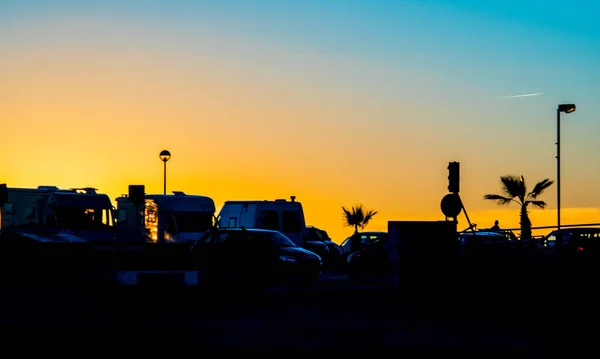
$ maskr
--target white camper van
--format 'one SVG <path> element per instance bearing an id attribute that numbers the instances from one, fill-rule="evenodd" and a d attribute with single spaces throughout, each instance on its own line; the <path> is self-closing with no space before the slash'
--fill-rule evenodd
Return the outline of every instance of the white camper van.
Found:
<path id="1" fill-rule="evenodd" d="M 118 226 L 121 237 L 127 240 L 141 236 L 148 242 L 169 243 L 180 243 L 193 242 L 199 239 L 202 233 L 212 228 L 214 215 L 216 208 L 212 198 L 200 195 L 189 195 L 179 191 L 173 191 L 173 194 L 145 194 L 142 189 L 141 199 L 139 204 L 131 200 L 132 195 L 123 195 L 117 199 Z"/>
<path id="2" fill-rule="evenodd" d="M 226 201 L 220 211 L 218 218 L 218 223 L 220 228 L 231 227 L 240 227 L 276 230 L 284 234 L 292 240 L 297 246 L 304 247 L 304 239 L 306 231 L 305 219 L 303 209 L 301 203 L 295 201 L 295 196 L 291 196 L 289 202 L 285 199 L 267 200 Z"/>

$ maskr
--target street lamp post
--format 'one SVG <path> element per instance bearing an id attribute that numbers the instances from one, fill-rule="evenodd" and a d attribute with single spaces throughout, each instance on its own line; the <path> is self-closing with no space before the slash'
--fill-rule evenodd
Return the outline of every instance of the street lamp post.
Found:
<path id="1" fill-rule="evenodd" d="M 164 150 L 160 152 L 159 157 L 163 162 L 164 166 L 164 176 L 163 181 L 164 179 L 163 188 L 163 193 L 166 194 L 166 165 L 167 161 L 171 158 L 171 154 L 168 150 Z"/>
<path id="2" fill-rule="evenodd" d="M 557 153 L 556 157 L 557 161 L 557 232 L 556 243 L 559 249 L 561 249 L 563 244 L 563 239 L 561 229 L 561 186 L 560 177 L 561 173 L 560 166 L 560 124 L 561 112 L 568 113 L 573 113 L 576 109 L 575 104 L 559 104 L 557 110 Z"/>

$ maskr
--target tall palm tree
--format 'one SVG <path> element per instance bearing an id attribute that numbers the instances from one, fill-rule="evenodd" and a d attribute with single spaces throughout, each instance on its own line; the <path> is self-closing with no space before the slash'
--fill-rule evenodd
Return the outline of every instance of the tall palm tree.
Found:
<path id="1" fill-rule="evenodd" d="M 521 239 L 531 239 L 531 223 L 527 209 L 529 205 L 543 209 L 548 205 L 544 201 L 536 200 L 541 193 L 555 182 L 549 179 L 545 179 L 537 183 L 531 192 L 527 192 L 527 189 L 524 177 L 521 175 L 520 177 L 512 176 L 503 176 L 500 178 L 501 182 L 501 189 L 504 195 L 492 194 L 488 194 L 484 195 L 484 199 L 497 201 L 497 205 L 507 205 L 511 202 L 517 203 L 520 207 L 520 219 Z"/>
<path id="2" fill-rule="evenodd" d="M 359 228 L 364 230 L 370 221 L 378 212 L 373 210 L 368 210 L 364 209 L 362 204 L 358 204 L 350 209 L 348 209 L 342 206 L 343 214 L 343 218 L 346 226 L 354 227 L 355 231 L 354 234 L 357 234 Z"/>

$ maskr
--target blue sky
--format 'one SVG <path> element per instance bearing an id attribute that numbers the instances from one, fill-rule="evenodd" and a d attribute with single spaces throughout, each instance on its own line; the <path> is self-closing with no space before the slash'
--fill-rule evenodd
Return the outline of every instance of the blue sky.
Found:
<path id="1" fill-rule="evenodd" d="M 487 80 L 490 70 L 501 76 L 492 77 L 501 93 L 515 81 L 523 82 L 525 87 L 561 67 L 577 73 L 581 69 L 587 72 L 600 57 L 600 27 L 594 25 L 594 15 L 600 7 L 591 1 L 575 1 L 567 3 L 558 1 L 381 1 L 335 0 L 271 1 L 264 0 L 246 1 L 216 1 L 11 1 L 4 1 L 0 15 L 9 21 L 54 16 L 58 18 L 74 16 L 129 21 L 134 27 L 138 19 L 159 27 L 167 27 L 188 35 L 199 32 L 236 36 L 277 44 L 298 53 L 345 55 L 389 64 L 429 64 L 431 71 L 464 71 L 467 67 L 471 75 L 466 78 L 480 76 Z"/>
<path id="2" fill-rule="evenodd" d="M 209 1 L 0 1 L 0 18 L 4 18 L 5 35 L 0 40 L 16 43 L 25 39 L 47 43 L 86 39 L 91 42 L 130 39 L 132 45 L 155 42 L 154 46 L 188 46 L 197 52 L 219 52 L 246 67 L 259 67 L 256 62 L 273 62 L 265 66 L 271 73 L 285 76 L 306 71 L 305 56 L 312 57 L 310 70 L 332 85 L 354 87 L 356 91 L 373 92 L 378 96 L 416 101 L 420 106 L 428 102 L 469 108 L 480 116 L 468 116 L 474 121 L 484 113 L 497 112 L 505 119 L 511 113 L 520 113 L 531 118 L 551 116 L 553 103 L 577 101 L 581 108 L 590 110 L 580 121 L 597 122 L 591 111 L 600 110 L 595 100 L 600 92 L 600 71 L 596 71 L 596 64 L 600 62 L 600 26 L 596 26 L 594 17 L 600 7 L 592 1 L 415 1 L 336 1 L 332 0 L 274 1 L 263 0 L 245 1 Z M 70 19 L 79 17 L 84 21 L 98 21 L 121 23 L 122 36 L 116 26 L 113 34 L 98 30 L 73 29 L 60 32 L 27 32 L 28 26 L 14 27 L 10 24 L 35 24 L 38 19 Z M 498 102 L 496 97 L 542 91 L 545 97 Z M 231 39 L 233 43 L 203 48 L 203 40 L 211 36 Z M 263 45 L 291 56 L 276 59 L 270 51 L 260 52 Z M 422 81 L 403 81 L 407 72 L 422 74 Z M 548 112 L 539 112 L 536 105 L 547 100 Z M 246 44 L 244 56 L 239 56 L 240 42 Z M 352 70 L 361 66 L 361 72 Z"/>

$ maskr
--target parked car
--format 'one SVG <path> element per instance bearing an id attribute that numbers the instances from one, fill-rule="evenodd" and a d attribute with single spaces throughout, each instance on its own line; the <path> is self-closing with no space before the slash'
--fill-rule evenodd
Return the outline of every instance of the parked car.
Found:
<path id="1" fill-rule="evenodd" d="M 297 246 L 287 237 L 278 231 L 242 227 L 240 228 L 215 228 L 205 233 L 191 248 L 191 258 L 192 262 L 199 272 L 199 278 L 200 282 L 245 281 L 273 281 L 295 279 L 306 281 L 314 280 L 321 274 L 322 260 L 317 254 Z"/>
<path id="2" fill-rule="evenodd" d="M 388 232 L 380 232 L 374 231 L 372 232 L 363 232 L 359 233 L 360 235 L 360 242 L 361 247 L 368 246 L 374 243 L 381 241 L 387 241 L 388 236 Z M 352 235 L 343 241 L 340 246 L 342 254 L 342 259 L 346 260 L 353 250 L 357 250 L 352 248 L 351 243 Z"/>
<path id="3" fill-rule="evenodd" d="M 482 230 L 478 231 L 468 231 L 458 234 L 459 250 L 461 254 L 475 255 L 492 254 L 499 254 L 511 248 L 512 246 L 511 240 L 509 236 L 503 232 L 488 230 Z"/>
<path id="4" fill-rule="evenodd" d="M 340 264 L 341 252 L 340 246 L 331 240 L 331 239 L 326 231 L 309 225 L 306 230 L 307 231 L 306 244 L 306 248 L 320 255 L 325 266 L 330 268 L 338 266 Z M 317 251 L 322 251 L 323 254 Z M 327 248 L 323 248 L 324 245 Z"/>
<path id="5" fill-rule="evenodd" d="M 563 237 L 564 252 L 565 254 L 588 255 L 598 255 L 600 252 L 600 228 L 586 227 L 580 227 L 578 228 L 561 228 L 561 232 Z M 547 247 L 556 248 L 557 230 L 554 230 L 544 237 L 543 237 L 542 241 Z"/>
<path id="6" fill-rule="evenodd" d="M 389 252 L 388 235 L 365 235 L 365 239 L 362 243 L 360 249 L 356 250 L 349 254 L 346 260 L 346 269 L 350 280 L 355 282 L 360 280 L 364 277 L 369 277 L 384 276 L 390 274 L 392 270 Z"/>
<path id="7" fill-rule="evenodd" d="M 330 252 L 329 248 L 326 244 L 321 241 L 316 241 L 306 240 L 304 246 L 302 247 L 320 256 L 321 258 L 325 267 L 328 263 L 329 253 Z"/>
<path id="8" fill-rule="evenodd" d="M 518 241 L 519 239 L 511 230 L 495 229 L 482 229 L 478 231 L 489 232 L 498 233 L 504 235 L 504 236 L 507 240 L 511 240 Z"/>

